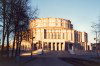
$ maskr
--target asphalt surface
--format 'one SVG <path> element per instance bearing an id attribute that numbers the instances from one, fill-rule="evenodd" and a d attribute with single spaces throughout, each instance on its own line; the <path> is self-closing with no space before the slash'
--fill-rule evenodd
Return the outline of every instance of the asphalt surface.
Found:
<path id="1" fill-rule="evenodd" d="M 29 63 L 25 63 L 21 66 L 73 66 L 73 65 L 63 61 L 57 58 L 51 58 L 47 57 L 49 58 L 38 58 L 33 61 L 27 62 Z"/>
<path id="2" fill-rule="evenodd" d="M 74 65 L 75 66 L 100 66 L 100 63 L 98 62 L 93 61 L 84 59 L 80 58 L 82 59 L 76 58 L 58 58 L 66 62 Z"/>

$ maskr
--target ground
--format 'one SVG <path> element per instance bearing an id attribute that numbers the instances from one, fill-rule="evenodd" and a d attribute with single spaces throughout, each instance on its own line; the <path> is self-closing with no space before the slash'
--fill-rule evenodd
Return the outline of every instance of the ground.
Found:
<path id="1" fill-rule="evenodd" d="M 64 57 L 66 56 L 62 57 L 56 57 L 56 55 L 54 58 L 53 53 L 51 54 L 52 53 L 48 54 L 50 53 L 48 53 L 44 55 L 32 56 L 23 56 L 15 58 L 9 58 L 3 57 L 1 58 L 0 56 L 0 66 L 100 66 L 100 58 L 100 57 L 96 58 L 95 59 L 99 60 L 99 61 L 96 61 L 88 59 L 87 61 L 87 58 L 86 60 L 84 56 L 76 55 L 78 56 L 72 55 L 71 55 Z M 48 55 L 49 54 L 49 58 L 48 56 L 47 58 Z M 50 57 L 50 54 L 52 55 Z M 54 54 L 55 55 L 55 51 Z M 83 58 L 81 58 L 82 56 Z"/>
<path id="2" fill-rule="evenodd" d="M 47 58 L 38 58 L 35 60 L 28 63 L 24 64 L 24 66 L 30 66 L 28 65 L 33 66 L 73 66 L 73 65 L 65 62 L 57 58 L 53 58 L 47 57 L 49 58 L 45 57 Z"/>
<path id="3" fill-rule="evenodd" d="M 18 65 L 17 61 L 13 58 L 1 57 L 0 58 L 0 66 L 18 66 Z"/>
<path id="4" fill-rule="evenodd" d="M 80 59 L 78 58 L 59 58 L 62 60 L 66 62 L 74 65 L 75 66 L 100 66 L 100 63 L 98 62 L 93 61 L 89 60 Z"/>

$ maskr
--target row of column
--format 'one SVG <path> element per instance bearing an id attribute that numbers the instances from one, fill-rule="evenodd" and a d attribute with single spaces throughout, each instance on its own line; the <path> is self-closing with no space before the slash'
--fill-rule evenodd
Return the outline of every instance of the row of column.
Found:
<path id="1" fill-rule="evenodd" d="M 56 42 L 48 42 L 46 43 L 42 43 L 42 48 L 47 50 L 56 51 L 64 51 L 65 49 L 65 43 L 63 42 L 64 43 Z"/>

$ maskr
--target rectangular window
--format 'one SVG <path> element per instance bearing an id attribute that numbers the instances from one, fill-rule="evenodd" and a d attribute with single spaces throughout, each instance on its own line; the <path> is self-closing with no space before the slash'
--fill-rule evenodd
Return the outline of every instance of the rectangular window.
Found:
<path id="1" fill-rule="evenodd" d="M 73 36 L 71 32 L 71 42 L 73 40 Z"/>
<path id="2" fill-rule="evenodd" d="M 66 23 L 66 28 L 68 28 L 68 23 Z"/>
<path id="3" fill-rule="evenodd" d="M 47 33 L 46 34 L 46 29 L 44 29 L 44 39 L 46 39 Z"/>
<path id="4" fill-rule="evenodd" d="M 61 37 L 59 32 L 58 35 L 58 39 L 62 38 Z"/>
<path id="5" fill-rule="evenodd" d="M 54 33 L 54 39 L 56 39 L 56 33 Z"/>
<path id="6" fill-rule="evenodd" d="M 51 33 L 51 39 L 53 39 L 53 33 Z"/>
<path id="7" fill-rule="evenodd" d="M 66 40 L 68 40 L 68 33 L 66 33 Z"/>
<path id="8" fill-rule="evenodd" d="M 55 22 L 55 26 L 59 25 L 57 24 L 59 23 Z"/>
<path id="9" fill-rule="evenodd" d="M 63 34 L 63 40 L 64 38 L 64 32 Z"/>
<path id="10" fill-rule="evenodd" d="M 50 39 L 50 33 L 48 33 L 48 39 Z"/>

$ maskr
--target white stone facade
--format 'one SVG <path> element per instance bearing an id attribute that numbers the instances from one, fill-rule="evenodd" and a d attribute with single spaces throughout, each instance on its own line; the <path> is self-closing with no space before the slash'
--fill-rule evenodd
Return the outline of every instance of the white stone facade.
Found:
<path id="1" fill-rule="evenodd" d="M 85 32 L 80 32 L 73 29 L 73 25 L 72 25 L 70 20 L 68 20 L 60 18 L 37 18 L 39 19 L 31 20 L 31 21 L 29 25 L 29 29 L 31 32 L 33 37 L 36 37 L 33 39 L 33 43 L 36 49 L 37 49 L 41 48 L 45 50 L 48 50 L 53 51 L 51 50 L 58 51 L 64 51 L 69 49 L 76 50 L 74 49 L 79 49 L 81 47 L 86 50 L 88 39 L 87 33 Z"/>

